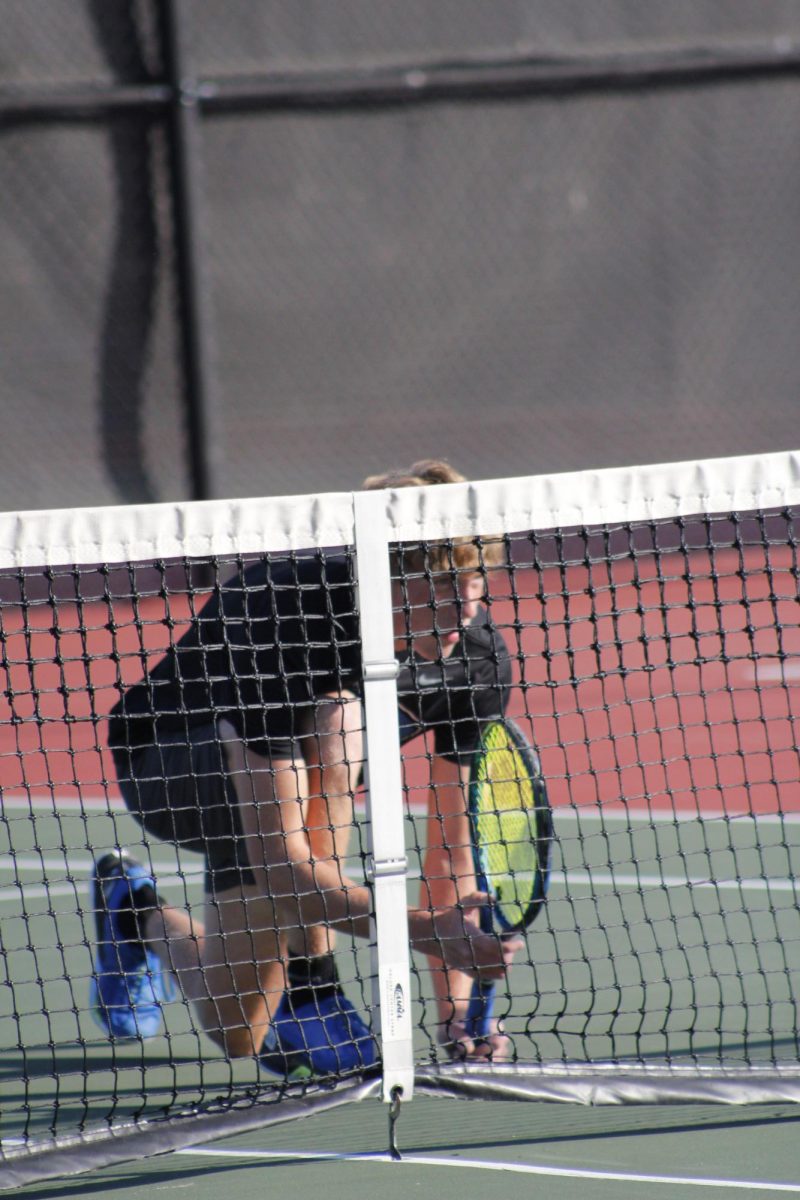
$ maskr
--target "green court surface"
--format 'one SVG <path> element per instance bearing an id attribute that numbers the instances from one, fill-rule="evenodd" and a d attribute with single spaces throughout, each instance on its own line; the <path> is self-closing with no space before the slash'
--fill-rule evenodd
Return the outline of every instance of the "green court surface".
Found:
<path id="1" fill-rule="evenodd" d="M 375 1100 L 202 1147 L 63 1180 L 26 1187 L 17 1194 L 28 1200 L 101 1200 L 146 1194 L 214 1200 L 223 1195 L 235 1200 L 253 1200 L 282 1195 L 324 1196 L 329 1200 L 379 1194 L 382 1200 L 404 1200 L 408 1195 L 517 1200 L 526 1197 L 546 1197 L 550 1200 L 622 1200 L 653 1196 L 653 1200 L 732 1200 L 736 1195 L 756 1200 L 783 1195 L 800 1195 L 800 1112 L 791 1105 L 756 1106 L 742 1109 L 707 1105 L 595 1109 L 556 1104 L 464 1101 L 419 1097 L 402 1110 L 397 1129 L 403 1159 L 396 1163 L 387 1157 L 387 1108 Z"/>
<path id="2" fill-rule="evenodd" d="M 800 866 L 800 825 L 796 818 L 654 820 L 590 810 L 557 810 L 558 848 L 546 917 L 530 932 L 528 953 L 513 971 L 508 1023 L 522 1056 L 608 1058 L 613 1053 L 658 1057 L 721 1045 L 734 1060 L 796 1054 L 797 892 L 794 882 Z M 23 1189 L 25 1197 L 118 1196 L 143 1190 L 211 1198 L 225 1189 L 243 1200 L 298 1186 L 342 1197 L 379 1189 L 383 1198 L 438 1190 L 445 1196 L 647 1197 L 800 1194 L 800 1108 L 788 1104 L 746 1107 L 685 1105 L 590 1109 L 574 1105 L 446 1100 L 421 1095 L 403 1107 L 397 1129 L 403 1162 L 388 1160 L 388 1109 L 372 1100 L 160 1158 Z M 59 1133 L 110 1113 L 116 1120 L 222 1094 L 231 1086 L 264 1085 L 255 1062 L 226 1063 L 193 1028 L 188 1008 L 180 1001 L 168 1006 L 165 1033 L 145 1045 L 111 1047 L 87 1011 L 93 933 L 88 884 L 93 849 L 126 842 L 142 850 L 140 831 L 126 814 L 97 805 L 85 812 L 69 801 L 31 810 L 8 803 L 3 812 L 0 879 L 4 947 L 14 985 L 14 1012 L 9 1007 L 10 988 L 0 989 L 5 1139 L 17 1137 L 23 1125 L 21 1077 L 28 1074 L 29 1135 L 44 1133 L 57 1094 Z M 157 843 L 150 849 L 160 888 L 171 901 L 197 903 L 202 899 L 202 862 Z M 349 994 L 365 1009 L 370 1003 L 369 954 L 344 940 L 339 963 Z M 417 1059 L 430 1057 L 429 975 L 418 963 Z M 422 822 L 409 816 L 409 845 L 420 845 Z"/>

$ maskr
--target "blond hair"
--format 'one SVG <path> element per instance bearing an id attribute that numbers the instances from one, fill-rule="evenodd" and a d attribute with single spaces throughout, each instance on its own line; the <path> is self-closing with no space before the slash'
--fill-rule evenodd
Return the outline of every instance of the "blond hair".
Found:
<path id="1" fill-rule="evenodd" d="M 426 459 L 412 464 L 408 469 L 394 470 L 381 474 L 369 476 L 362 485 L 365 490 L 378 490 L 387 488 L 410 487 L 465 482 L 467 478 L 444 460 Z"/>
<path id="2" fill-rule="evenodd" d="M 392 557 L 401 574 L 410 572 L 480 571 L 490 567 L 503 566 L 506 561 L 506 551 L 503 538 L 495 536 L 477 537 L 460 537 L 423 543 L 400 544 L 392 547 Z M 416 462 L 406 469 L 398 469 L 366 477 L 363 485 L 364 490 L 378 490 L 466 482 L 466 477 L 444 460 L 427 459 Z"/>

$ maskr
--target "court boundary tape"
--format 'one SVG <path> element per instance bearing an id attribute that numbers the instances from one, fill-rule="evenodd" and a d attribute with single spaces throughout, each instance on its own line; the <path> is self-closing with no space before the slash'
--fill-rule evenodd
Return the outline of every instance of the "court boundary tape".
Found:
<path id="1" fill-rule="evenodd" d="M 752 810 L 726 810 L 716 806 L 707 808 L 686 806 L 676 808 L 647 806 L 612 801 L 602 804 L 558 804 L 553 806 L 555 820 L 623 822 L 632 824 L 668 824 L 701 821 L 739 822 L 752 820 L 767 824 L 800 824 L 800 811 Z M 127 809 L 120 796 L 89 792 L 80 796 L 51 795 L 47 790 L 29 793 L 19 789 L 0 790 L 0 813 L 4 809 L 30 811 L 34 810 L 53 815 L 64 813 L 78 816 L 96 812 L 113 816 L 118 814 L 127 815 Z M 406 807 L 410 816 L 423 816 L 427 814 L 425 803 L 412 803 Z M 357 802 L 356 811 L 363 816 L 364 806 Z"/>
<path id="2" fill-rule="evenodd" d="M 582 889 L 643 889 L 647 891 L 688 887 L 696 890 L 790 892 L 795 895 L 800 889 L 800 881 L 790 877 L 753 877 L 731 878 L 693 877 L 688 875 L 600 869 L 552 871 L 551 883 Z M 64 859 L 23 853 L 19 855 L 0 854 L 0 900 L 5 899 L 3 889 L 20 890 L 31 896 L 44 895 L 74 895 L 76 889 L 88 887 L 94 863 L 93 859 L 67 855 Z M 150 869 L 157 874 L 161 886 L 189 886 L 201 884 L 205 875 L 203 865 L 195 862 L 178 865 L 150 860 Z M 23 883 L 18 880 L 18 873 L 30 870 L 67 872 L 67 880 Z M 14 871 L 15 879 L 3 883 L 2 873 Z M 409 872 L 408 879 L 419 879 L 419 872 Z"/>
<path id="3" fill-rule="evenodd" d="M 180 1149 L 174 1153 L 184 1155 L 197 1155 L 205 1157 L 244 1158 L 275 1160 L 332 1161 L 374 1163 L 388 1163 L 394 1166 L 414 1166 L 467 1168 L 554 1177 L 641 1184 L 645 1183 L 678 1186 L 711 1187 L 750 1191 L 759 1190 L 800 1195 L 800 1183 L 716 1179 L 711 1178 L 602 1171 L 586 1168 L 569 1168 L 538 1164 L 530 1164 L 406 1154 L 397 1162 L 388 1153 L 362 1154 L 284 1150 L 230 1149 L 201 1147 Z"/>

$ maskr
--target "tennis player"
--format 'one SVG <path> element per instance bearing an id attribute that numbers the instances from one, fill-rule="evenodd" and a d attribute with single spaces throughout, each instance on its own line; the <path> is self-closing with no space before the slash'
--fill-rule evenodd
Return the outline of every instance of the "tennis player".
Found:
<path id="1" fill-rule="evenodd" d="M 370 934 L 371 890 L 342 874 L 352 822 L 353 795 L 364 763 L 360 649 L 351 558 L 347 554 L 307 553 L 243 567 L 196 615 L 188 632 L 139 683 L 124 690 L 110 717 L 109 738 L 125 803 L 148 834 L 206 855 L 204 920 L 161 900 L 153 874 L 121 849 L 105 855 L 96 864 L 95 901 L 98 937 L 93 986 L 93 1008 L 112 1036 L 151 1037 L 161 1028 L 161 1005 L 179 985 L 209 1036 L 232 1057 L 258 1055 L 266 1069 L 292 1077 L 369 1068 L 377 1058 L 372 1033 L 341 989 L 332 952 L 337 928 L 366 939 Z M 472 978 L 499 978 L 519 947 L 481 932 L 464 792 L 481 723 L 503 714 L 510 678 L 509 652 L 480 602 L 486 567 L 499 559 L 498 547 L 465 540 L 397 551 L 393 601 L 402 741 L 432 729 L 429 836 L 419 908 L 408 911 L 411 943 L 429 956 L 436 982 L 440 1041 L 458 1057 L 505 1057 L 507 1042 L 498 1029 L 478 1044 L 466 1036 L 465 1019 Z M 422 462 L 405 472 L 369 478 L 365 487 L 418 486 L 458 481 L 464 478 L 443 462 Z"/>

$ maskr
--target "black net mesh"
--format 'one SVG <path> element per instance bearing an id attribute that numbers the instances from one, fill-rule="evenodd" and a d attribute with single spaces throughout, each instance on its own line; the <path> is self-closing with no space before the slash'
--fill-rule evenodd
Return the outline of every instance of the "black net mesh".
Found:
<path id="1" fill-rule="evenodd" d="M 509 541 L 512 570 L 488 575 L 487 615 L 510 651 L 512 681 L 505 710 L 528 736 L 539 756 L 553 811 L 556 844 L 549 894 L 496 1013 L 511 1043 L 503 1049 L 518 1063 L 559 1061 L 774 1063 L 796 1057 L 795 883 L 797 832 L 796 665 L 798 638 L 796 513 L 784 512 L 513 536 Z M 409 831 L 424 869 L 426 844 L 438 842 L 452 815 L 429 794 L 436 747 L 419 741 L 405 748 Z M 442 1023 L 457 1018 L 456 988 L 439 988 L 438 1027 L 429 974 L 418 974 L 430 1055 L 441 1056 Z"/>
<path id="2" fill-rule="evenodd" d="M 371 1064 L 369 966 L 345 946 L 338 956 L 338 979 L 359 1006 L 359 1024 L 319 1025 L 318 1004 L 337 980 L 309 973 L 311 1012 L 306 1004 L 291 1047 L 283 1039 L 265 1067 L 267 1013 L 277 1011 L 284 988 L 284 961 L 290 950 L 303 964 L 321 953 L 305 936 L 306 913 L 287 900 L 278 914 L 264 894 L 305 896 L 319 920 L 327 914 L 326 881 L 253 878 L 248 840 L 255 840 L 271 862 L 296 833 L 290 814 L 293 795 L 314 793 L 305 814 L 308 852 L 337 878 L 352 870 L 363 880 L 364 846 L 352 823 L 353 797 L 361 771 L 362 720 L 357 699 L 350 702 L 347 740 L 340 729 L 347 702 L 317 696 L 354 687 L 358 640 L 350 555 L 311 555 L 4 571 L 0 620 L 5 687 L 0 709 L 0 775 L 2 779 L 3 929 L 2 1043 L 15 1062 L 8 1072 L 17 1112 L 4 1128 L 7 1147 L 173 1115 L 270 1102 L 287 1084 L 310 1075 L 300 1062 L 308 1040 L 317 1046 L 316 1075 L 347 1074 Z M 284 801 L 276 828 L 251 828 L 237 816 L 236 789 L 256 808 L 276 789 Z M 343 632 L 334 646 L 319 638 L 330 608 Z M 232 891 L 250 896 L 246 913 Z M 288 979 L 297 982 L 299 966 L 288 963 Z"/>
<path id="3" fill-rule="evenodd" d="M 485 1059 L 509 1076 L 536 1066 L 742 1068 L 780 1073 L 797 1067 L 798 702 L 800 637 L 796 509 L 788 508 L 534 532 L 504 532 L 501 506 L 483 538 L 404 542 L 392 548 L 393 615 L 416 986 L 412 1018 L 417 1069 Z M 361 640 L 352 548 L 117 564 L 4 569 L 0 582 L 0 645 L 5 684 L 0 710 L 3 960 L 0 1023 L 9 1104 L 2 1150 L 10 1163 L 57 1140 L 149 1121 L 155 1127 L 285 1100 L 378 1071 L 364 765 Z M 494 999 L 484 1040 L 476 1043 L 467 1023 L 473 965 L 497 949 L 468 903 L 479 883 L 467 810 L 475 751 L 488 722 L 511 719 L 537 754 L 554 821 L 549 888 Z M 334 960 L 326 938 L 338 928 Z"/>

